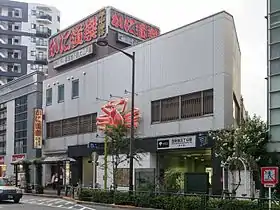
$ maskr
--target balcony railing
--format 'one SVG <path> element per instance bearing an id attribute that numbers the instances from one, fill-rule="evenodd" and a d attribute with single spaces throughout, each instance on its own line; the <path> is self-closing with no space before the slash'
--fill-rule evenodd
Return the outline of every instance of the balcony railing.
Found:
<path id="1" fill-rule="evenodd" d="M 36 30 L 36 34 L 37 36 L 47 38 L 51 36 L 51 29 L 50 29 L 46 27 L 42 28 L 37 28 Z"/>
<path id="2" fill-rule="evenodd" d="M 46 65 L 47 63 L 47 55 L 36 55 L 35 63 L 37 64 L 41 64 Z"/>
<path id="3" fill-rule="evenodd" d="M 37 41 L 36 42 L 36 46 L 41 47 L 47 47 L 48 45 L 48 43 L 47 42 Z"/>
<path id="4" fill-rule="evenodd" d="M 48 22 L 52 22 L 52 16 L 51 16 L 47 14 L 38 14 L 37 17 L 37 19 L 44 20 Z"/>

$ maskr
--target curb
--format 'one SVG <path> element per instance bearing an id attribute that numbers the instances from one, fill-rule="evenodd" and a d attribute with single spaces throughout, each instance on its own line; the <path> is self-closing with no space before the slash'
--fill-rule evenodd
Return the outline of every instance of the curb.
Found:
<path id="1" fill-rule="evenodd" d="M 110 204 L 100 203 L 91 202 L 76 200 L 72 198 L 63 196 L 52 195 L 44 194 L 27 193 L 23 193 L 23 195 L 35 196 L 39 197 L 52 198 L 61 198 L 61 199 L 73 202 L 77 204 L 87 205 L 89 206 L 93 205 L 105 207 L 115 208 L 132 209 L 156 210 L 157 209 L 147 208 L 137 207 L 133 206 L 121 205 Z"/>

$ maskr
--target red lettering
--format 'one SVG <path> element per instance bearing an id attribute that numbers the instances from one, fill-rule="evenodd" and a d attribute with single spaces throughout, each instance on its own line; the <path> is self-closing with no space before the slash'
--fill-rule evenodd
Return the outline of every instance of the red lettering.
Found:
<path id="1" fill-rule="evenodd" d="M 137 23 L 137 36 L 142 39 L 146 40 L 147 38 L 147 25 L 143 23 L 139 23 L 138 25 Z"/>
<path id="2" fill-rule="evenodd" d="M 55 37 L 49 41 L 49 57 L 51 58 L 55 57 L 58 52 L 59 54 L 59 44 L 57 38 L 59 37 Z"/>
<path id="3" fill-rule="evenodd" d="M 88 42 L 92 40 L 92 39 L 96 39 L 97 37 L 97 19 L 95 15 L 94 17 L 92 17 L 85 21 L 84 34 L 84 41 Z"/>
<path id="4" fill-rule="evenodd" d="M 159 36 L 159 30 L 155 28 L 151 27 L 149 27 L 148 30 L 148 38 L 154 38 L 158 36 Z"/>
<path id="5" fill-rule="evenodd" d="M 71 36 L 71 47 L 72 49 L 78 46 L 79 45 L 83 44 L 83 34 L 84 26 L 82 23 L 77 25 L 72 29 Z"/>
<path id="6" fill-rule="evenodd" d="M 67 31 L 63 33 L 60 36 L 60 54 L 64 54 L 62 53 L 69 51 L 71 49 L 71 45 L 67 43 L 69 42 L 68 41 L 70 37 L 71 32 L 69 31 Z"/>
<path id="7" fill-rule="evenodd" d="M 119 21 L 119 17 L 117 13 L 114 13 L 111 18 L 111 25 L 115 27 L 115 28 L 119 28 L 120 24 Z"/>
<path id="8" fill-rule="evenodd" d="M 135 20 L 130 18 L 126 17 L 124 21 L 124 31 L 129 33 L 133 35 L 137 35 L 135 33 L 134 27 L 133 27 L 135 24 Z"/>

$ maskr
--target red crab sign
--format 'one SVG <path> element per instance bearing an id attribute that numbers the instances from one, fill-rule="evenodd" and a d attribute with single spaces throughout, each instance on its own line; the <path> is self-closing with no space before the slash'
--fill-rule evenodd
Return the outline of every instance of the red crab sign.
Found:
<path id="1" fill-rule="evenodd" d="M 99 130 L 103 131 L 105 130 L 107 126 L 114 126 L 123 125 L 127 128 L 131 128 L 131 110 L 127 110 L 128 99 L 120 98 L 122 99 L 112 100 L 110 101 L 101 108 L 103 114 L 96 118 L 97 123 L 96 123 Z M 138 108 L 134 108 L 134 128 L 137 128 L 139 124 L 140 112 Z"/>

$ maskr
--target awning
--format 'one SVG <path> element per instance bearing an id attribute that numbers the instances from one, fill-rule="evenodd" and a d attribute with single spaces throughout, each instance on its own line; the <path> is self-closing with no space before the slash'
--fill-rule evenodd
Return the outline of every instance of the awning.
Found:
<path id="1" fill-rule="evenodd" d="M 42 159 L 42 163 L 48 164 L 49 163 L 65 162 L 69 161 L 70 162 L 75 162 L 76 160 L 72 158 L 68 157 L 66 157 L 63 155 L 59 156 L 52 156 L 46 157 Z"/>

